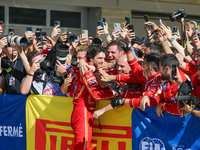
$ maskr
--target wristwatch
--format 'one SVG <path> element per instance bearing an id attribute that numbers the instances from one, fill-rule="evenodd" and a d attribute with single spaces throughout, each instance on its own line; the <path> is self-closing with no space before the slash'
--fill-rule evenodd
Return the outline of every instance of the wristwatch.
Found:
<path id="1" fill-rule="evenodd" d="M 175 39 L 176 38 L 172 37 L 168 40 L 171 42 L 175 40 Z"/>
<path id="2" fill-rule="evenodd" d="M 104 35 L 106 36 L 104 37 L 106 37 L 110 34 L 108 33 Z"/>

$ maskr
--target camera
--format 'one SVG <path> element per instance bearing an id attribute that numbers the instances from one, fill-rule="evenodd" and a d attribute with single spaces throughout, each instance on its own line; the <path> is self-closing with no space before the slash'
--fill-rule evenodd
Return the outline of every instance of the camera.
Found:
<path id="1" fill-rule="evenodd" d="M 70 74 L 73 68 L 77 67 L 78 66 L 77 59 L 76 55 L 72 55 L 71 61 L 71 65 L 70 66 L 67 70 L 67 77 L 68 75 L 69 74 Z"/>
<path id="2" fill-rule="evenodd" d="M 194 96 L 191 95 L 192 88 L 191 83 L 189 80 L 186 80 L 186 81 L 182 83 L 178 91 L 178 94 L 181 96 L 177 97 L 176 96 L 176 101 L 179 101 L 179 105 L 181 109 L 182 108 L 185 106 L 184 103 L 184 102 L 188 102 L 186 103 L 193 109 L 199 108 L 199 101 L 198 97 Z"/>
<path id="3" fill-rule="evenodd" d="M 79 40 L 79 36 L 77 36 L 73 33 L 71 32 L 67 32 L 68 39 L 67 43 L 68 41 L 71 45 L 75 40 Z"/>
<path id="4" fill-rule="evenodd" d="M 176 13 L 175 13 L 170 16 L 170 20 L 173 22 L 174 21 L 182 19 L 180 18 L 185 18 L 187 16 L 185 10 L 183 9 L 178 10 Z"/>
<path id="5" fill-rule="evenodd" d="M 60 43 L 56 45 L 56 59 L 59 60 L 62 65 L 65 65 L 66 57 L 69 53 L 69 47 L 70 46 L 66 45 Z"/>
<path id="6" fill-rule="evenodd" d="M 98 37 L 97 38 L 93 38 L 92 43 L 93 44 L 97 44 L 101 46 L 102 44 L 102 39 Z"/>
<path id="7" fill-rule="evenodd" d="M 40 64 L 40 68 L 36 71 L 36 74 L 41 74 L 46 71 L 47 68 L 51 66 L 51 62 L 48 60 L 39 60 L 38 63 Z"/>
<path id="8" fill-rule="evenodd" d="M 17 45 L 22 46 L 27 46 L 28 41 L 27 40 L 25 37 L 17 37 L 9 35 L 8 34 L 7 39 L 8 43 L 11 44 L 11 42 L 15 42 Z"/>
<path id="9" fill-rule="evenodd" d="M 189 106 L 195 108 L 199 108 L 199 101 L 198 97 L 190 95 L 186 95 L 182 96 L 176 97 L 176 101 L 179 101 L 179 105 L 181 109 L 182 108 L 185 106 L 183 102 L 186 101 Z"/>
<path id="10" fill-rule="evenodd" d="M 15 35 L 15 30 L 13 28 L 9 28 L 9 30 L 8 35 L 13 36 Z"/>
<path id="11" fill-rule="evenodd" d="M 51 62 L 47 60 L 41 60 L 39 61 L 40 65 L 40 67 L 43 71 L 44 70 L 49 67 L 51 66 Z"/>
<path id="12" fill-rule="evenodd" d="M 57 44 L 55 48 L 56 48 L 56 60 L 61 61 L 59 62 L 63 65 L 65 65 L 66 57 L 69 53 L 69 46 L 67 45 L 65 45 L 61 43 L 60 43 L 58 44 Z M 62 84 L 61 83 L 63 82 L 63 78 L 61 74 L 57 71 L 56 70 L 55 68 L 53 72 L 51 75 L 51 82 L 56 83 Z"/>

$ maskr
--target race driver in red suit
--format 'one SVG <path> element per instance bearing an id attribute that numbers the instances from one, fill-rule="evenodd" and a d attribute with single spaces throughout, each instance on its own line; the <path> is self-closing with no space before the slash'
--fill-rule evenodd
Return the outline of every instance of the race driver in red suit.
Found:
<path id="1" fill-rule="evenodd" d="M 179 63 L 176 57 L 172 54 L 167 54 L 162 56 L 160 64 L 160 72 L 162 75 L 163 82 L 161 83 L 162 89 L 161 93 L 157 96 L 162 102 L 158 106 L 156 110 L 156 112 L 159 117 L 164 115 L 163 114 L 162 112 L 165 111 L 168 113 L 175 115 L 183 115 L 183 112 L 179 105 L 179 102 L 174 99 L 178 96 L 178 90 L 180 85 L 178 82 L 178 80 L 172 80 L 171 70 L 171 66 L 174 65 L 178 66 L 177 67 L 177 76 L 181 76 L 183 82 L 187 80 L 190 80 L 190 78 L 180 70 L 178 69 L 179 67 Z M 175 78 L 177 78 L 176 75 Z"/>
<path id="2" fill-rule="evenodd" d="M 96 79 L 95 79 L 92 71 L 91 71 L 84 73 L 84 79 L 82 75 L 81 75 L 79 71 L 78 71 L 76 75 L 76 80 L 75 85 L 71 86 L 74 87 L 74 97 L 73 102 L 74 106 L 71 118 L 71 125 L 74 132 L 75 137 L 75 141 L 74 150 L 82 150 L 84 149 L 89 150 L 91 142 L 93 125 L 93 119 L 92 115 L 95 109 L 95 101 L 98 100 L 105 99 L 109 99 L 114 98 L 115 94 L 116 93 L 111 90 L 107 90 L 109 89 L 103 90 L 99 89 L 98 83 Z M 96 66 L 94 67 L 99 67 L 104 64 L 105 58 L 105 51 L 102 47 L 97 45 L 92 45 L 89 49 L 86 54 L 87 60 L 90 64 Z M 88 82 L 90 84 L 90 88 L 86 87 L 84 84 L 84 80 Z M 93 96 L 89 95 L 89 90 L 93 91 Z"/>

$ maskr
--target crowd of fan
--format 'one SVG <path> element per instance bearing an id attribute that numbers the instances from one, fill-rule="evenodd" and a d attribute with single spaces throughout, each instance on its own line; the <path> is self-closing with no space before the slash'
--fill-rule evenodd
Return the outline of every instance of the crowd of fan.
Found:
<path id="1" fill-rule="evenodd" d="M 181 23 L 181 29 L 173 32 L 170 27 L 166 26 L 162 23 L 157 25 L 153 22 L 148 21 L 144 23 L 144 28 L 147 34 L 147 38 L 139 39 L 128 25 L 124 22 L 119 30 L 114 30 L 110 34 L 108 30 L 108 25 L 105 21 L 103 26 L 97 26 L 96 33 L 96 37 L 89 37 L 84 33 L 80 33 L 80 36 L 76 36 L 69 32 L 62 33 L 59 25 L 54 27 L 50 36 L 43 36 L 39 43 L 34 31 L 25 31 L 25 37 L 27 40 L 27 46 L 20 46 L 14 39 L 11 43 L 6 35 L 0 39 L 1 65 L 1 75 L 0 94 L 37 94 L 73 97 L 74 109 L 72 115 L 72 126 L 75 136 L 75 150 L 83 146 L 83 137 L 85 137 L 85 122 L 80 122 L 80 118 L 84 118 L 85 108 L 87 109 L 87 115 L 89 119 L 97 118 L 105 112 L 124 105 L 144 111 L 146 107 L 153 107 L 157 106 L 156 112 L 159 117 L 163 115 L 163 111 L 175 115 L 186 115 L 190 113 L 200 117 L 199 111 L 192 108 L 192 97 L 186 101 L 182 102 L 176 99 L 184 95 L 191 95 L 200 98 L 200 56 L 199 25 L 194 21 L 185 22 L 184 16 L 177 21 Z M 111 103 L 103 108 L 95 111 L 95 102 L 102 99 L 111 99 Z M 92 136 L 92 129 L 88 129 L 89 138 Z M 186 87 L 187 90 L 181 91 L 180 87 Z M 105 36 L 106 41 L 102 41 L 101 36 Z M 153 28 L 148 28 L 147 24 L 153 26 Z M 90 139 L 86 146 L 90 147 Z M 60 38 L 54 40 L 58 34 Z M 93 128 L 91 123 L 88 127 Z M 0 28 L 0 34 L 3 34 Z M 14 37 L 19 37 L 15 34 Z"/>

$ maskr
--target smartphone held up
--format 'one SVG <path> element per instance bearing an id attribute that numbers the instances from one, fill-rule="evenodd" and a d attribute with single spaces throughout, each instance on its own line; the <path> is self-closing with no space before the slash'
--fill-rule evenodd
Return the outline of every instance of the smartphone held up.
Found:
<path id="1" fill-rule="evenodd" d="M 0 21 L 0 30 L 3 30 L 3 21 Z"/>
<path id="2" fill-rule="evenodd" d="M 175 65 L 171 65 L 171 78 L 172 80 L 176 80 L 175 76 L 177 76 L 177 66 Z"/>

